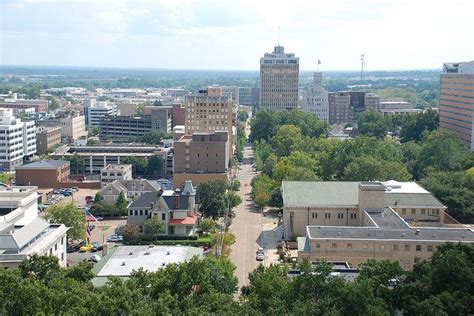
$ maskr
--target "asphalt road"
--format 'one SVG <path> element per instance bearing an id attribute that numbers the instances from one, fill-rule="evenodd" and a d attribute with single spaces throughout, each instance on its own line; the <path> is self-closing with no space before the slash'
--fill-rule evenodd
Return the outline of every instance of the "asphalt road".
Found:
<path id="1" fill-rule="evenodd" d="M 250 199 L 250 193 L 251 189 L 250 182 L 255 175 L 250 164 L 241 165 L 241 170 L 238 171 L 237 178 L 241 184 L 241 188 L 239 194 L 243 202 L 233 210 L 236 215 L 229 230 L 236 236 L 236 242 L 232 247 L 230 258 L 236 266 L 235 274 L 239 281 L 239 287 L 248 284 L 248 274 L 261 264 L 268 265 L 273 262 L 275 257 L 276 241 L 278 234 L 276 230 L 276 219 L 264 216 L 261 211 L 254 208 L 253 203 Z M 265 248 L 265 260 L 262 262 L 256 260 L 256 252 L 259 246 Z M 244 152 L 244 161 L 253 157 L 253 151 L 251 147 L 245 147 Z"/>

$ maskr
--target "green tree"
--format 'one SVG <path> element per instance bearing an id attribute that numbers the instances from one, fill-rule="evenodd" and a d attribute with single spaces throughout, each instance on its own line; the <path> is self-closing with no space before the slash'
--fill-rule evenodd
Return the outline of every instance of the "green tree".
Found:
<path id="1" fill-rule="evenodd" d="M 147 144 L 156 145 L 160 144 L 161 140 L 165 138 L 172 138 L 170 137 L 172 136 L 167 133 L 160 131 L 156 130 L 152 130 L 145 133 L 140 139 L 140 141 Z"/>
<path id="2" fill-rule="evenodd" d="M 87 282 L 91 280 L 95 276 L 89 263 L 85 261 L 83 261 L 69 268 L 66 272 L 65 277 L 73 279 L 79 282 Z"/>
<path id="3" fill-rule="evenodd" d="M 227 207 L 226 192 L 228 186 L 226 182 L 222 180 L 211 180 L 200 184 L 197 189 L 197 197 L 200 202 L 200 207 L 199 209 L 204 217 L 210 217 L 214 219 L 221 217 L 223 217 Z"/>
<path id="4" fill-rule="evenodd" d="M 272 144 L 273 148 L 275 148 L 277 156 L 281 157 L 290 155 L 293 150 L 297 150 L 301 143 L 303 138 L 302 137 L 301 132 L 299 128 L 293 125 L 283 125 L 279 127 L 279 128 L 275 136 L 272 140 Z"/>
<path id="5" fill-rule="evenodd" d="M 142 157 L 130 156 L 126 156 L 122 161 L 123 164 L 131 164 L 132 166 L 132 171 L 134 175 L 138 174 L 142 174 L 146 173 L 148 166 L 148 162 L 146 158 Z"/>
<path id="6" fill-rule="evenodd" d="M 103 199 L 100 193 L 98 192 L 97 192 L 94 197 L 94 204 L 96 204 L 101 203 Z"/>
<path id="7" fill-rule="evenodd" d="M 11 184 L 12 178 L 12 176 L 10 174 L 6 173 L 0 173 L 0 182 L 4 184 L 8 184 L 7 185 Z"/>
<path id="8" fill-rule="evenodd" d="M 126 225 L 125 226 L 123 232 L 123 238 L 125 243 L 130 244 L 134 244 L 138 242 L 140 237 L 140 230 L 138 226 L 139 225 L 128 224 Z"/>
<path id="9" fill-rule="evenodd" d="M 204 218 L 201 223 L 201 228 L 204 233 L 211 233 L 215 232 L 216 228 L 216 221 L 211 218 Z"/>
<path id="10" fill-rule="evenodd" d="M 123 215 L 127 213 L 127 209 L 128 203 L 123 192 L 124 191 L 121 191 L 118 196 L 116 201 L 115 202 L 115 206 L 118 211 L 121 215 Z"/>
<path id="11" fill-rule="evenodd" d="M 84 239 L 85 235 L 85 228 L 86 220 L 84 212 L 82 210 L 78 209 L 74 202 L 71 202 L 67 204 L 56 204 L 51 206 L 46 209 L 45 214 L 45 218 L 49 221 L 53 223 L 63 224 L 69 228 L 67 234 L 68 240 L 75 240 Z"/>
<path id="12" fill-rule="evenodd" d="M 433 131 L 437 130 L 439 122 L 439 116 L 437 112 L 430 109 L 425 112 L 407 116 L 403 121 L 401 125 L 400 137 L 402 142 L 412 141 L 421 141 L 424 133 Z"/>
<path id="13" fill-rule="evenodd" d="M 166 233 L 166 224 L 157 217 L 156 216 L 146 220 L 144 224 L 144 234 L 154 238 L 157 236 L 162 235 Z"/>
<path id="14" fill-rule="evenodd" d="M 162 175 L 164 166 L 163 158 L 159 156 L 154 155 L 148 158 L 147 169 L 148 174 L 153 175 Z"/>
<path id="15" fill-rule="evenodd" d="M 75 154 L 74 154 L 70 156 L 66 156 L 62 157 L 62 159 L 70 162 L 70 168 L 73 173 L 80 173 L 84 172 L 85 165 L 84 161 L 79 155 Z"/>
<path id="16" fill-rule="evenodd" d="M 376 110 L 371 110 L 364 112 L 359 116 L 358 121 L 358 131 L 361 135 L 377 137 L 375 138 L 379 139 L 383 139 L 387 133 L 389 126 L 387 120 L 384 115 L 380 112 Z"/>
<path id="17" fill-rule="evenodd" d="M 86 128 L 87 132 L 87 136 L 90 137 L 98 136 L 100 132 L 100 129 L 97 127 L 91 126 L 87 126 Z"/>
<path id="18" fill-rule="evenodd" d="M 60 273 L 60 267 L 58 258 L 54 256 L 41 256 L 34 254 L 23 261 L 19 266 L 19 270 L 23 278 L 26 278 L 30 276 L 34 276 L 40 280 L 44 282 L 48 282 L 56 275 Z"/>
<path id="19" fill-rule="evenodd" d="M 54 111 L 60 108 L 61 106 L 60 102 L 59 102 L 58 98 L 53 96 L 49 101 L 49 109 L 53 111 Z"/>
<path id="20" fill-rule="evenodd" d="M 411 179 L 411 176 L 406 166 L 398 162 L 385 161 L 369 156 L 356 157 L 352 162 L 348 164 L 344 171 L 344 180 L 349 181 L 385 181 L 393 179 L 399 181 L 407 181 Z"/>

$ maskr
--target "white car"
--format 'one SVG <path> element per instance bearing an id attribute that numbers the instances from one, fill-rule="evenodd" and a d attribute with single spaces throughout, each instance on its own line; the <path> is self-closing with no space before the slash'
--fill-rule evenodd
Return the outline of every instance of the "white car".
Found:
<path id="1" fill-rule="evenodd" d="M 259 261 L 263 261 L 265 258 L 264 252 L 262 251 L 257 251 L 256 254 L 256 260 Z"/>
<path id="2" fill-rule="evenodd" d="M 88 260 L 88 261 L 97 263 L 98 262 L 99 262 L 101 258 L 100 256 L 95 254 L 96 255 L 92 255 Z"/>
<path id="3" fill-rule="evenodd" d="M 111 234 L 113 235 L 110 235 L 107 239 L 108 242 L 119 242 L 123 241 L 123 236 L 121 235 Z"/>

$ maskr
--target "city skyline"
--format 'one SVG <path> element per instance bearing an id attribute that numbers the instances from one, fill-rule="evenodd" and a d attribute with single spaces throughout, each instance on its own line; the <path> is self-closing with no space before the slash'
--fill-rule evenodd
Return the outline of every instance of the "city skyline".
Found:
<path id="1" fill-rule="evenodd" d="M 316 69 L 316 59 L 322 60 L 321 71 L 360 70 L 360 54 L 366 53 L 366 70 L 440 69 L 443 62 L 471 60 L 474 53 L 474 39 L 465 36 L 466 31 L 474 28 L 474 20 L 470 17 L 474 4 L 464 0 L 451 1 L 450 6 L 456 9 L 456 14 L 446 14 L 445 3 L 434 3 L 422 0 L 416 1 L 337 1 L 329 3 L 301 1 L 290 6 L 282 1 L 275 2 L 262 1 L 255 4 L 247 0 L 222 3 L 213 0 L 197 1 L 77 1 L 65 3 L 57 1 L 27 0 L 23 1 L 1 0 L 0 65 L 30 65 L 76 67 L 133 68 L 155 69 L 257 70 L 259 57 L 279 43 L 299 57 L 302 71 Z M 423 10 L 430 14 L 422 14 Z"/>

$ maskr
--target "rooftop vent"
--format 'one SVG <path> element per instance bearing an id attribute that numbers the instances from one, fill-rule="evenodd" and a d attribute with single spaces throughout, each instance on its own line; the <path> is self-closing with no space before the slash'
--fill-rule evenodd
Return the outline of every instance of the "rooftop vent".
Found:
<path id="1" fill-rule="evenodd" d="M 132 254 L 133 256 L 133 252 L 129 252 L 130 257 Z"/>
<path id="2" fill-rule="evenodd" d="M 170 255 L 170 251 L 168 251 L 167 250 L 166 255 Z"/>
<path id="3" fill-rule="evenodd" d="M 415 234 L 415 235 L 419 235 L 420 233 L 420 229 L 416 229 Z"/>
<path id="4" fill-rule="evenodd" d="M 145 255 L 150 255 L 150 252 L 149 251 L 145 251 L 144 254 Z"/>
<path id="5" fill-rule="evenodd" d="M 125 262 L 123 262 L 122 261 L 121 266 L 125 266 Z"/>
<path id="6" fill-rule="evenodd" d="M 341 236 L 341 232 L 338 232 L 338 236 Z"/>
<path id="7" fill-rule="evenodd" d="M 167 264 L 164 262 L 162 262 L 161 266 L 165 266 Z"/>

